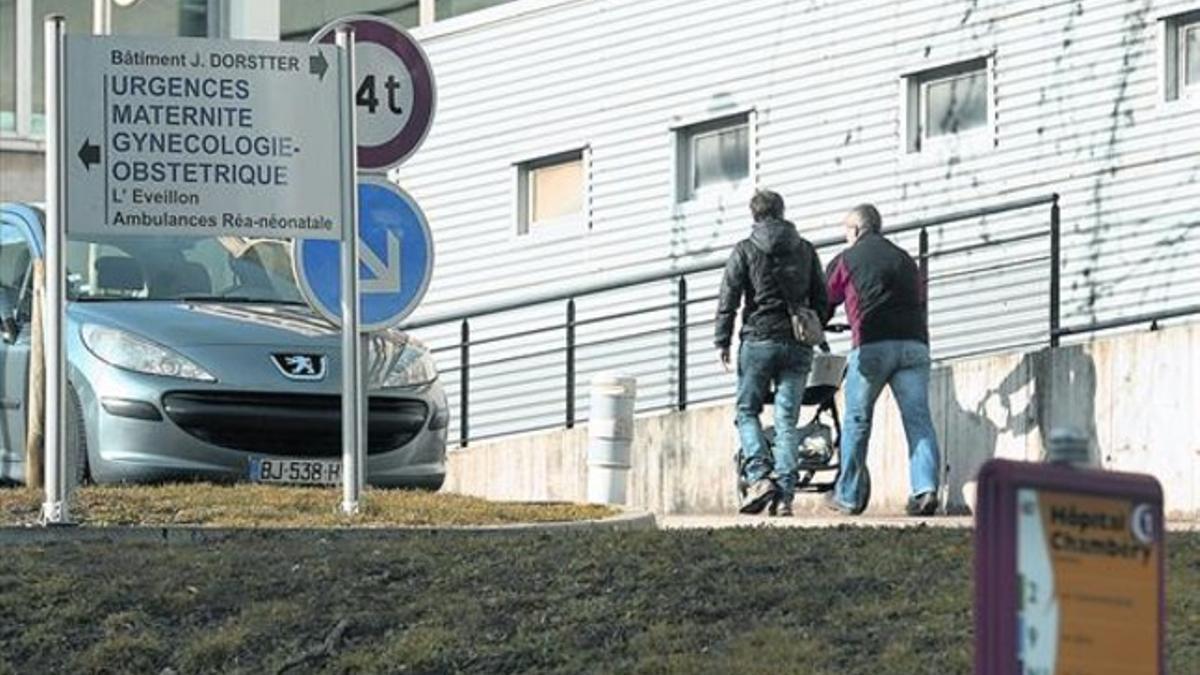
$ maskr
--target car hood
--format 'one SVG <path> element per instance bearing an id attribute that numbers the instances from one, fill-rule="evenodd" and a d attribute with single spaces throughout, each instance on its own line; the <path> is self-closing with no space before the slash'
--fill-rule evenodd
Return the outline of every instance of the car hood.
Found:
<path id="1" fill-rule="evenodd" d="M 183 347 L 215 345 L 308 345 L 334 348 L 339 344 L 341 331 L 306 306 L 290 304 L 162 301 L 96 301 L 70 303 L 68 317 L 75 323 L 95 323 L 126 330 L 167 346 Z"/>

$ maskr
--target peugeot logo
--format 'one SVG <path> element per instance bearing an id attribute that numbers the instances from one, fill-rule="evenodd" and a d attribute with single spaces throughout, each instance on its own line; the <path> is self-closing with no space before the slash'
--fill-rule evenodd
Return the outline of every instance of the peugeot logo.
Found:
<path id="1" fill-rule="evenodd" d="M 312 381 L 322 379 L 325 374 L 325 356 L 317 354 L 291 354 L 277 353 L 272 355 L 272 361 L 285 377 L 296 380 Z"/>

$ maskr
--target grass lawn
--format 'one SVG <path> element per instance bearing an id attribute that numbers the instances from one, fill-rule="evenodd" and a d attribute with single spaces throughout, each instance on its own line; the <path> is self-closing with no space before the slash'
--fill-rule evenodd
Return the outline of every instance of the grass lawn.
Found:
<path id="1" fill-rule="evenodd" d="M 858 673 L 865 674 L 970 673 L 972 653 L 970 532 L 938 529 L 879 530 L 843 528 L 834 530 L 750 529 L 715 531 L 526 534 L 505 536 L 416 533 L 405 539 L 383 541 L 229 542 L 207 546 L 72 544 L 9 546 L 0 557 L 0 669 L 24 673 L 161 672 L 305 672 L 518 673 L 541 672 L 698 673 Z M 1200 534 L 1169 534 L 1169 651 L 1172 673 L 1189 673 L 1200 661 Z"/>
<path id="2" fill-rule="evenodd" d="M 303 488 L 244 484 L 224 485 L 192 483 L 153 486 L 81 487 L 71 504 L 73 518 L 84 525 L 190 525 L 220 527 L 345 527 L 497 525 L 528 522 L 571 521 L 606 517 L 615 513 L 607 507 L 591 505 L 502 503 L 464 496 L 408 490 L 366 490 L 363 512 L 352 518 L 339 512 L 340 488 Z M 43 497 L 40 489 L 0 489 L 0 525 L 21 525 L 37 523 Z"/>

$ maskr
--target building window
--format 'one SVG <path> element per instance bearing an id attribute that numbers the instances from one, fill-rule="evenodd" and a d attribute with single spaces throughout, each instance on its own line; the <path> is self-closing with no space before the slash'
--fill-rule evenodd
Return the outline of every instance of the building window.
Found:
<path id="1" fill-rule="evenodd" d="M 737 188 L 749 179 L 751 150 L 750 113 L 742 113 L 737 115 L 710 120 L 676 129 L 677 171 L 678 180 L 677 189 L 678 201 L 689 201 L 707 192 L 722 192 Z"/>
<path id="2" fill-rule="evenodd" d="M 584 148 L 544 157 L 518 164 L 518 209 L 517 232 L 523 235 L 558 226 L 578 226 L 585 222 L 588 198 L 589 153 Z"/>
<path id="3" fill-rule="evenodd" d="M 54 13 L 61 14 L 66 18 L 68 33 L 90 33 L 92 29 L 92 9 L 90 3 L 81 3 L 70 0 L 36 0 L 33 4 L 32 23 L 28 26 L 18 26 L 18 30 L 24 28 L 31 31 L 32 55 L 32 116 L 29 128 L 30 135 L 41 138 L 45 133 L 44 96 L 44 74 L 43 19 L 45 15 Z M 26 93 L 19 91 L 18 96 Z"/>
<path id="4" fill-rule="evenodd" d="M 16 94 L 17 90 L 16 75 L 16 0 L 0 0 L 0 133 L 10 133 L 16 131 Z"/>
<path id="5" fill-rule="evenodd" d="M 906 77 L 907 143 L 909 152 L 916 152 L 929 145 L 945 141 L 938 139 L 952 139 L 987 132 L 991 104 L 988 59 L 982 58 L 920 72 Z"/>
<path id="6" fill-rule="evenodd" d="M 514 0 L 436 0 L 435 8 L 436 20 L 442 20 L 483 9 L 508 3 Z"/>
<path id="7" fill-rule="evenodd" d="M 1200 84 L 1200 22 L 1185 26 L 1181 33 L 1186 45 L 1181 60 L 1185 65 L 1185 76 L 1184 80 L 1185 86 L 1189 88 Z"/>
<path id="8" fill-rule="evenodd" d="M 348 14 L 369 14 L 390 20 L 405 28 L 415 28 L 420 24 L 419 0 L 356 0 L 352 2 L 333 2 L 329 0 L 287 0 L 285 8 L 281 2 L 280 20 L 281 24 L 281 41 L 307 41 L 319 30 L 329 22 Z"/>
<path id="9" fill-rule="evenodd" d="M 1184 14 L 1165 18 L 1162 23 L 1165 49 L 1163 54 L 1164 70 L 1164 92 L 1167 100 L 1200 96 L 1200 9 Z"/>
<path id="10" fill-rule="evenodd" d="M 43 18 L 49 14 L 61 14 L 66 18 L 68 34 L 92 34 L 94 17 L 92 3 L 81 0 L 0 0 L 0 134 L 26 139 L 39 139 L 45 136 Z M 111 5 L 111 23 L 106 24 L 113 34 L 177 36 L 206 36 L 213 0 L 141 0 L 129 6 Z M 22 45 L 22 54 L 17 53 L 17 45 Z"/>
<path id="11" fill-rule="evenodd" d="M 208 34 L 208 8 L 209 0 L 141 0 L 134 5 L 125 7 L 114 4 L 112 10 L 111 33 L 119 35 L 141 35 L 203 37 Z"/>

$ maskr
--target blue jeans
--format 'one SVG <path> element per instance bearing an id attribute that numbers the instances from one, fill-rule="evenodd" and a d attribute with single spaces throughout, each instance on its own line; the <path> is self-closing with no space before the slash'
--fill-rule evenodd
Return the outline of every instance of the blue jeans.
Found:
<path id="1" fill-rule="evenodd" d="M 783 500 L 791 500 L 795 489 L 799 437 L 797 423 L 800 406 L 812 360 L 812 348 L 793 341 L 745 341 L 741 343 L 738 356 L 738 382 L 736 400 L 736 424 L 740 438 L 743 463 L 743 479 L 749 484 L 770 476 L 773 467 L 780 496 Z M 760 416 L 773 381 L 776 388 L 774 400 L 775 437 L 773 459 L 768 453 Z"/>
<path id="2" fill-rule="evenodd" d="M 930 359 L 928 345 L 916 340 L 890 340 L 865 344 L 850 352 L 844 386 L 846 408 L 841 439 L 841 472 L 835 488 L 835 499 L 846 507 L 865 506 L 866 497 L 862 479 L 865 466 L 875 403 L 884 386 L 889 385 L 899 407 L 907 441 L 910 463 L 910 484 L 913 495 L 936 490 L 938 486 L 939 452 L 930 414 L 928 395 L 930 372 Z"/>

